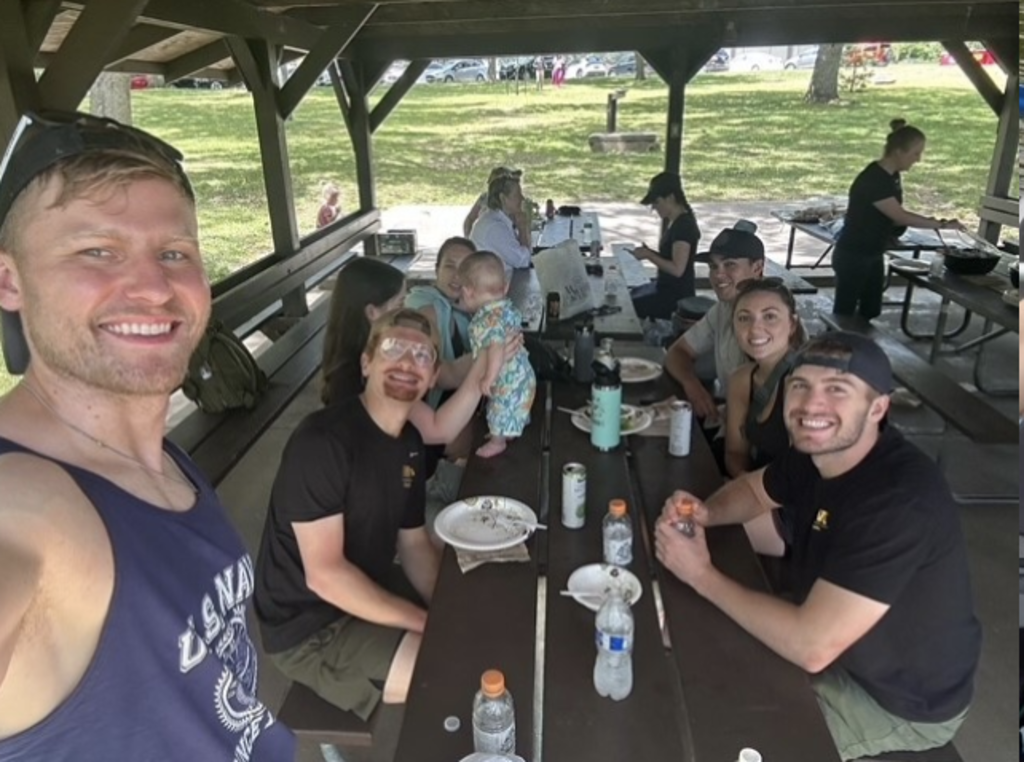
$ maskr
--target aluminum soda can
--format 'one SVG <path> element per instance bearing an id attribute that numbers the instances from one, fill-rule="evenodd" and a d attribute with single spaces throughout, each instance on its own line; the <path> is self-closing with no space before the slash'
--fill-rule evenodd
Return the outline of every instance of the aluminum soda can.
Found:
<path id="1" fill-rule="evenodd" d="M 684 457 L 690 455 L 691 443 L 692 419 L 692 407 L 689 402 L 676 400 L 670 404 L 670 428 L 668 449 L 671 456 Z"/>
<path id="2" fill-rule="evenodd" d="M 579 463 L 568 463 L 563 466 L 562 473 L 562 523 L 566 528 L 575 529 L 583 528 L 585 522 L 586 502 L 586 467 Z"/>

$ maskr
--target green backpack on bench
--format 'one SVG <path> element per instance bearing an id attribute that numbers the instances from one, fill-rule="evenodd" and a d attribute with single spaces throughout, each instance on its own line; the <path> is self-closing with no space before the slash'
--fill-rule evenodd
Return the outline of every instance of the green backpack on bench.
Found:
<path id="1" fill-rule="evenodd" d="M 182 385 L 182 392 L 202 410 L 209 413 L 219 413 L 230 409 L 241 408 L 252 409 L 268 385 L 268 379 L 242 341 L 219 321 L 211 319 L 203 337 L 189 361 L 188 373 Z"/>

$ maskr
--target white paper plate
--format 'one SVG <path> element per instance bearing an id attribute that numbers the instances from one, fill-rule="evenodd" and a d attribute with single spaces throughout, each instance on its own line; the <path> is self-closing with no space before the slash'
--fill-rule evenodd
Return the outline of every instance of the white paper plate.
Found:
<path id="1" fill-rule="evenodd" d="M 930 269 L 930 264 L 919 260 L 900 259 L 891 262 L 891 267 L 898 271 L 917 273 L 927 273 Z"/>
<path id="2" fill-rule="evenodd" d="M 642 431 L 650 426 L 653 421 L 653 416 L 650 411 L 631 405 L 621 405 L 621 436 L 628 436 Z M 585 406 L 571 415 L 572 424 L 582 431 L 589 433 L 591 429 L 591 415 L 589 406 Z"/>
<path id="3" fill-rule="evenodd" d="M 537 517 L 531 508 L 514 499 L 497 496 L 480 496 L 463 499 L 448 506 L 439 513 L 435 520 L 434 530 L 440 538 L 454 547 L 474 551 L 487 551 L 505 549 L 521 543 L 529 537 L 537 523 Z"/>
<path id="4" fill-rule="evenodd" d="M 633 606 L 642 596 L 642 587 L 638 578 L 627 569 L 607 564 L 592 564 L 577 568 L 568 579 L 567 589 L 574 594 L 574 600 L 594 611 L 598 610 L 605 596 L 614 589 L 624 590 L 628 592 L 628 603 Z"/>
<path id="5" fill-rule="evenodd" d="M 1002 293 L 1002 301 L 1008 306 L 1019 309 L 1019 289 L 1008 289 Z"/>
<path id="6" fill-rule="evenodd" d="M 619 357 L 621 369 L 621 383 L 641 383 L 650 381 L 659 377 L 663 370 L 660 364 L 646 359 L 633 357 Z"/>

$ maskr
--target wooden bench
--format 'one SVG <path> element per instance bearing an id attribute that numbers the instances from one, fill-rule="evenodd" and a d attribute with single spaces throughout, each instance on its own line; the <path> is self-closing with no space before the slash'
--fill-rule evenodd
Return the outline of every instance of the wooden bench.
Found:
<path id="1" fill-rule="evenodd" d="M 1018 442 L 1018 432 L 1010 420 L 937 369 L 896 338 L 860 317 L 820 313 L 819 317 L 831 329 L 853 332 L 869 337 L 879 345 L 890 359 L 894 376 L 925 403 L 974 442 L 984 444 L 1009 444 Z"/>
<path id="2" fill-rule="evenodd" d="M 890 752 L 859 760 L 857 762 L 958 762 L 964 762 L 951 742 L 942 746 L 929 750 L 913 752 L 904 751 L 896 752 Z"/>
<path id="3" fill-rule="evenodd" d="M 170 430 L 168 437 L 187 452 L 216 487 L 318 371 L 321 363 L 323 338 L 329 313 L 329 299 L 323 299 L 302 317 L 280 319 L 289 326 L 256 360 L 269 378 L 268 387 L 252 410 L 240 409 L 213 415 L 196 409 Z M 379 214 L 375 211 L 343 222 L 328 234 L 318 238 L 293 258 L 272 258 L 234 274 L 214 287 L 214 315 L 242 337 L 257 330 L 282 312 L 284 301 L 297 289 L 300 294 L 331 276 L 356 256 L 352 248 L 379 229 Z M 414 256 L 379 257 L 404 271 L 413 263 Z"/>
<path id="4" fill-rule="evenodd" d="M 341 710 L 320 697 L 311 689 L 300 683 L 293 682 L 277 715 L 278 720 L 290 728 L 299 736 L 321 743 L 332 744 L 341 748 L 372 747 L 374 719 L 368 722 L 361 719 L 354 713 Z"/>

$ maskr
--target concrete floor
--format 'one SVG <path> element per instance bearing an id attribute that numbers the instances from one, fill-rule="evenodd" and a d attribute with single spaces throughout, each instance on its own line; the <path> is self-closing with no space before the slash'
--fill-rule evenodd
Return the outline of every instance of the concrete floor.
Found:
<path id="1" fill-rule="evenodd" d="M 1018 686 L 1012 679 L 1019 655 L 1014 637 L 1011 565 L 1013 506 L 964 506 L 961 514 L 968 547 L 978 614 L 985 634 L 974 705 L 955 742 L 965 762 L 992 762 L 1011 759 L 1017 744 L 1012 727 L 1012 709 Z M 900 406 L 894 410 L 894 421 L 932 456 L 941 453 L 948 480 L 956 493 L 1019 494 L 1017 447 L 978 447 L 946 428 L 938 415 L 924 409 Z M 319 405 L 314 381 L 248 453 L 218 489 L 250 552 L 256 555 L 276 465 L 287 437 L 301 418 Z M 696 205 L 706 238 L 741 217 L 758 221 L 771 258 L 783 262 L 789 229 L 767 216 L 768 204 Z M 434 249 L 446 236 L 459 232 L 464 209 L 451 207 L 408 207 L 384 213 L 384 228 L 418 228 L 420 246 Z M 632 204 L 594 205 L 601 215 L 605 243 L 657 239 L 657 221 Z M 983 366 L 987 386 L 1016 390 L 1017 336 L 1009 335 L 994 341 L 985 351 Z M 288 683 L 264 658 L 260 676 L 261 694 L 272 709 L 280 706 Z M 813 316 L 818 309 L 830 309 L 831 291 L 824 288 L 818 295 L 800 298 L 800 309 L 812 335 L 823 327 Z M 940 359 L 939 366 L 958 381 L 969 385 L 974 354 Z M 914 317 L 923 326 L 933 321 L 938 297 L 917 292 Z M 810 264 L 824 247 L 814 240 L 798 235 L 795 261 Z M 985 399 L 1012 420 L 1017 393 Z M 898 336 L 898 308 L 888 306 L 879 321 Z M 298 762 L 321 760 L 318 748 L 304 743 Z M 413 275 L 432 272 L 432 258 L 419 261 Z M 901 289 L 893 288 L 891 298 L 901 298 Z M 362 756 L 350 755 L 347 762 L 357 762 Z M 965 337 L 978 333 L 975 325 Z"/>

